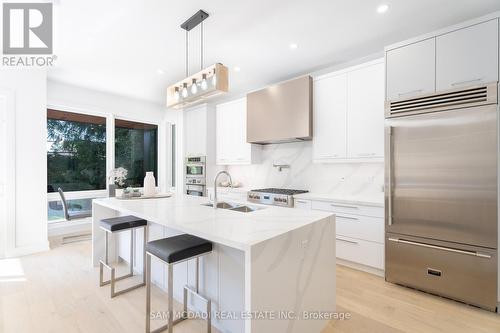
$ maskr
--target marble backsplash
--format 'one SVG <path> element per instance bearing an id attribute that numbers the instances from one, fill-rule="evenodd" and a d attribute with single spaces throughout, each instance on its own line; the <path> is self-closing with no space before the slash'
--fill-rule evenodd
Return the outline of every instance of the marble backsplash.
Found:
<path id="1" fill-rule="evenodd" d="M 384 173 L 384 163 L 312 163 L 312 142 L 308 142 L 302 142 L 267 145 L 262 147 L 261 160 L 259 164 L 240 166 L 228 166 L 227 170 L 231 173 L 234 180 L 240 182 L 243 187 L 250 189 L 269 187 L 304 189 L 314 193 L 356 195 L 383 195 Z M 291 168 L 284 168 L 281 172 L 272 164 L 288 164 Z"/>

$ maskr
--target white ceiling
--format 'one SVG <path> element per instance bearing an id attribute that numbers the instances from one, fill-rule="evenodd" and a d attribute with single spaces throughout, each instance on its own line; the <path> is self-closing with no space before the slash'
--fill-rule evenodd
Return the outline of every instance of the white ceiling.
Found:
<path id="1" fill-rule="evenodd" d="M 49 79 L 89 88 L 164 103 L 166 86 L 183 78 L 185 70 L 185 32 L 178 26 L 201 8 L 211 15 L 204 23 L 205 45 L 205 66 L 219 61 L 230 68 L 230 90 L 235 95 L 324 67 L 341 63 L 382 51 L 384 46 L 500 9 L 500 0 L 312 0 L 307 1 L 287 0 L 195 0 L 183 1 L 161 0 L 87 0 L 83 1 L 57 0 L 55 4 L 55 53 L 58 57 L 56 67 L 49 71 Z M 199 69 L 199 28 L 190 33 L 192 71 Z M 388 3 L 390 7 L 386 14 L 378 14 L 375 9 L 382 3 Z M 298 43 L 298 48 L 292 51 L 289 47 L 289 43 Z M 235 73 L 234 66 L 240 67 L 241 71 Z M 164 70 L 163 74 L 158 74 L 158 69 Z"/>

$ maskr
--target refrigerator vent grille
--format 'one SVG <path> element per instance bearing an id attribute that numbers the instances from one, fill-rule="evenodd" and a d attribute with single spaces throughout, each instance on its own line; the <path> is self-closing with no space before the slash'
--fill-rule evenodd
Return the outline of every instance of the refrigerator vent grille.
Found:
<path id="1" fill-rule="evenodd" d="M 458 105 L 466 105 L 474 103 L 474 104 L 488 101 L 488 86 L 482 86 L 444 93 L 399 101 L 390 102 L 390 114 L 393 115 L 403 113 L 419 111 L 430 111 L 436 109 L 442 110 L 452 108 Z"/>

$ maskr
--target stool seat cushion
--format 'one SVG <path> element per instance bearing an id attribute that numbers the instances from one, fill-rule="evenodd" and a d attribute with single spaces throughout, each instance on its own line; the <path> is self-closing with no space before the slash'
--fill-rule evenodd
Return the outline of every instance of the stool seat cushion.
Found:
<path id="1" fill-rule="evenodd" d="M 147 225 L 147 220 L 143 219 L 130 215 L 126 216 L 122 216 L 100 220 L 100 226 L 105 229 L 111 232 L 119 231 L 128 229 L 135 228 Z"/>
<path id="2" fill-rule="evenodd" d="M 148 242 L 146 249 L 149 253 L 170 264 L 177 262 L 212 251 L 212 244 L 211 242 L 198 237 L 186 234 L 180 235 Z"/>

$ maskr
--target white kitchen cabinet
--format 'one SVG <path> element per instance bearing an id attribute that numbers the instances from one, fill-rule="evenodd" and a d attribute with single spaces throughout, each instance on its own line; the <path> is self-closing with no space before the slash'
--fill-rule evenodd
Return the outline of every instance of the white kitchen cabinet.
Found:
<path id="1" fill-rule="evenodd" d="M 384 244 L 366 241 L 364 240 L 337 235 L 336 240 L 336 254 L 338 258 L 357 264 L 374 268 L 379 270 L 379 272 L 384 270 L 385 263 L 384 248 Z M 361 268 L 361 266 L 356 266 L 357 268 Z"/>
<path id="2" fill-rule="evenodd" d="M 384 244 L 384 219 L 376 217 L 364 216 L 349 214 L 344 214 L 336 213 L 336 231 L 337 235 L 349 237 L 364 240 Z"/>
<path id="3" fill-rule="evenodd" d="M 314 82 L 314 121 L 313 162 L 359 162 L 382 161 L 384 144 L 384 62 L 380 59 L 345 69 L 341 71 L 317 78 Z"/>
<path id="4" fill-rule="evenodd" d="M 343 214 L 350 214 L 366 216 L 370 216 L 382 218 L 384 217 L 384 209 L 381 207 L 373 206 L 357 205 L 332 201 L 326 201 L 313 200 L 312 203 L 312 209 L 317 210 L 321 210 L 326 211 Z"/>
<path id="5" fill-rule="evenodd" d="M 325 200 L 310 200 L 310 208 L 314 210 L 320 210 L 334 213 L 336 217 L 336 254 L 337 258 L 342 259 L 337 263 L 344 264 L 359 269 L 378 274 L 384 269 L 384 251 L 385 235 L 384 208 L 379 206 L 363 205 Z"/>
<path id="6" fill-rule="evenodd" d="M 347 135 L 347 153 L 349 158 L 370 158 L 383 157 L 384 152 L 384 63 L 378 63 L 350 72 L 348 76 L 348 90 Z"/>
<path id="7" fill-rule="evenodd" d="M 310 200 L 298 199 L 294 199 L 294 208 L 297 209 L 307 210 L 311 210 L 312 208 L 311 204 L 312 204 Z"/>
<path id="8" fill-rule="evenodd" d="M 386 99 L 390 101 L 435 92 L 435 38 L 430 38 L 412 44 L 389 50 L 386 54 Z"/>
<path id="9" fill-rule="evenodd" d="M 498 80 L 498 18 L 485 22 L 464 28 L 441 35 L 436 38 L 436 90 L 438 91 L 451 89 L 470 85 L 494 82 Z"/>
<path id="10" fill-rule="evenodd" d="M 320 160 L 335 158 L 346 158 L 347 154 L 346 147 L 346 128 L 347 106 L 347 73 L 337 75 L 329 76 L 315 80 L 313 89 L 314 95 L 314 117 L 313 160 Z"/>
<path id="11" fill-rule="evenodd" d="M 216 110 L 216 161 L 218 165 L 231 165 L 250 164 L 258 162 L 258 153 L 260 147 L 246 142 L 246 135 L 247 113 L 246 98 L 242 98 L 234 101 L 217 105 Z"/>
<path id="12" fill-rule="evenodd" d="M 185 156 L 207 156 L 207 108 L 203 106 L 184 110 L 184 124 L 185 152 Z"/>

